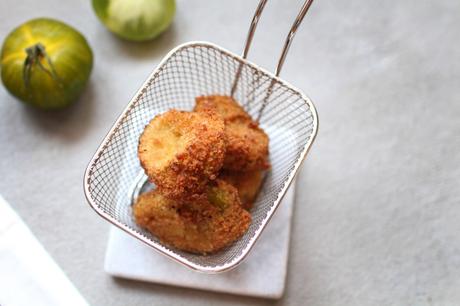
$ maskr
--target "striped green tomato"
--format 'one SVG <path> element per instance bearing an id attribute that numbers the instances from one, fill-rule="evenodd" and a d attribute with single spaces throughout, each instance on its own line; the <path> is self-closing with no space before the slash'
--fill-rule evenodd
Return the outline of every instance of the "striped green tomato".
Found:
<path id="1" fill-rule="evenodd" d="M 153 39 L 168 28 L 174 18 L 175 10 L 175 0 L 93 0 L 92 2 L 96 15 L 108 29 L 117 35 L 125 39 L 135 41 L 143 41 Z"/>
<path id="2" fill-rule="evenodd" d="M 65 107 L 77 99 L 87 84 L 92 69 L 93 59 L 92 52 L 85 38 L 77 31 L 71 27 L 59 21 L 45 18 L 31 20 L 14 29 L 6 38 L 3 44 L 0 57 L 1 71 L 1 78 L 4 85 L 10 93 L 26 103 L 44 109 L 56 109 Z"/>

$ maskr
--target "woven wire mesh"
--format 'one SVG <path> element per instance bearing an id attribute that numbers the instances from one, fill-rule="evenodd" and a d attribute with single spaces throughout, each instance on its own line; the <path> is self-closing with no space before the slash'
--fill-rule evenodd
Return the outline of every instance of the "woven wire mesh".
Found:
<path id="1" fill-rule="evenodd" d="M 315 110 L 302 94 L 259 68 L 220 48 L 206 43 L 190 43 L 179 47 L 172 51 L 153 74 L 119 119 L 99 149 L 88 167 L 85 179 L 87 197 L 93 208 L 110 221 L 158 250 L 191 267 L 203 271 L 214 272 L 230 268 L 239 263 L 249 250 L 274 211 L 280 200 L 285 186 L 293 177 L 315 135 L 317 122 Z M 131 207 L 132 201 L 133 185 L 139 184 L 139 174 L 142 170 L 137 155 L 138 139 L 146 124 L 156 115 L 173 108 L 184 110 L 192 110 L 195 97 L 202 95 L 220 94 L 229 95 L 235 75 L 240 65 L 242 65 L 238 86 L 234 96 L 255 119 L 265 101 L 266 105 L 260 118 L 260 123 L 270 137 L 270 160 L 272 167 L 267 174 L 264 184 L 251 212 L 253 220 L 249 229 L 242 238 L 223 250 L 211 255 L 196 255 L 165 246 L 154 236 L 137 226 L 133 219 Z M 271 95 L 267 99 L 267 89 L 272 85 Z"/>

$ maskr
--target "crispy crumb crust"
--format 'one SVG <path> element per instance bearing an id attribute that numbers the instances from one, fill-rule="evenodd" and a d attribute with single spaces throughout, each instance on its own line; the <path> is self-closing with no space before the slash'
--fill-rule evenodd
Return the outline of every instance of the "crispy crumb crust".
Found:
<path id="1" fill-rule="evenodd" d="M 223 168 L 232 171 L 248 171 L 268 169 L 270 166 L 268 159 L 269 149 L 269 138 L 262 128 L 260 128 L 257 122 L 253 121 L 243 108 L 233 98 L 226 96 L 212 95 L 210 96 L 202 96 L 196 98 L 196 104 L 194 110 L 198 112 L 214 112 L 220 115 L 225 123 L 225 132 L 227 143 L 227 148 Z"/>
<path id="2" fill-rule="evenodd" d="M 150 180 L 156 185 L 158 189 L 165 197 L 173 199 L 188 199 L 193 198 L 202 193 L 209 180 L 214 180 L 223 164 L 225 154 L 226 144 L 224 133 L 224 123 L 221 118 L 209 112 L 200 113 L 171 110 L 153 118 L 146 127 L 139 140 L 138 153 L 140 162 Z M 177 129 L 182 133 L 181 137 L 186 137 L 184 148 L 179 149 L 174 147 L 176 143 L 168 144 L 169 148 L 167 162 L 163 164 L 154 158 L 155 145 L 161 140 L 152 141 L 161 128 L 157 127 L 165 125 Z"/>
<path id="3" fill-rule="evenodd" d="M 208 96 L 200 96 L 195 99 L 196 102 L 194 110 L 199 112 L 204 111 L 210 111 L 217 112 L 223 118 L 225 122 L 228 122 L 238 118 L 246 119 L 251 121 L 251 118 L 239 103 L 231 97 L 227 96 L 215 95 Z"/>
<path id="4" fill-rule="evenodd" d="M 269 139 L 266 133 L 253 121 L 239 120 L 234 120 L 231 122 L 226 124 L 225 131 L 227 142 L 227 148 L 225 156 L 223 168 L 232 171 L 250 171 L 267 169 L 271 166 L 268 160 L 269 148 Z"/>
<path id="5" fill-rule="evenodd" d="M 215 252 L 227 246 L 243 235 L 247 230 L 251 222 L 251 215 L 242 208 L 237 191 L 232 185 L 218 179 L 207 188 L 207 196 L 198 200 L 185 203 L 168 199 L 162 196 L 160 192 L 156 190 L 140 195 L 133 208 L 134 216 L 137 224 L 146 229 L 159 238 L 163 243 L 188 252 L 203 254 Z"/>
<path id="6" fill-rule="evenodd" d="M 264 177 L 264 171 L 258 170 L 243 172 L 238 172 L 224 171 L 220 174 L 219 178 L 225 181 L 233 186 L 237 189 L 243 208 L 249 211 L 253 206 L 255 200 L 260 190 Z"/>

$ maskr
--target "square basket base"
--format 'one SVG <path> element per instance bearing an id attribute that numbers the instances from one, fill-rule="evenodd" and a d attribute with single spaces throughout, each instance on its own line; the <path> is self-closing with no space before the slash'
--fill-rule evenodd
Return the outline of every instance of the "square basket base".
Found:
<path id="1" fill-rule="evenodd" d="M 215 275 L 196 272 L 189 269 L 156 252 L 151 248 L 117 228 L 112 226 L 105 261 L 105 271 L 113 276 L 156 283 L 191 288 L 242 295 L 276 299 L 283 295 L 286 278 L 292 216 L 294 201 L 295 181 L 288 190 L 272 220 L 246 260 L 233 270 Z"/>

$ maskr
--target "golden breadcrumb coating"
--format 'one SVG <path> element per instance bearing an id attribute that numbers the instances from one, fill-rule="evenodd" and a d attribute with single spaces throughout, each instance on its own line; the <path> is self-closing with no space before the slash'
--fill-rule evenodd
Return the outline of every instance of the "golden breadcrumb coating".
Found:
<path id="1" fill-rule="evenodd" d="M 227 148 L 223 168 L 232 171 L 244 171 L 261 170 L 269 168 L 268 153 L 269 155 L 269 139 L 266 133 L 258 125 L 232 97 L 214 95 L 212 96 L 204 96 L 196 98 L 195 112 L 214 112 L 220 115 L 223 119 L 225 123 L 225 132 L 227 143 Z"/>
<path id="2" fill-rule="evenodd" d="M 242 205 L 246 210 L 250 210 L 253 206 L 254 202 L 261 187 L 264 177 L 264 171 L 254 170 L 255 171 L 241 172 L 232 172 L 226 171 L 222 172 L 219 178 L 229 183 L 237 189 Z"/>
<path id="3" fill-rule="evenodd" d="M 181 202 L 167 199 L 157 190 L 140 195 L 133 208 L 135 219 L 138 225 L 146 229 L 166 244 L 185 251 L 203 254 L 215 252 L 227 246 L 243 235 L 247 230 L 251 222 L 251 215 L 242 208 L 237 191 L 234 187 L 223 181 L 218 180 L 208 185 L 206 196 L 198 200 L 189 202 Z"/>
<path id="4" fill-rule="evenodd" d="M 191 198 L 203 192 L 209 180 L 214 180 L 223 164 L 226 146 L 223 120 L 218 116 L 210 112 L 190 112 L 171 110 L 153 118 L 145 128 L 139 140 L 138 153 L 141 164 L 150 180 L 155 184 L 163 196 L 173 199 L 182 199 Z"/>
<path id="5" fill-rule="evenodd" d="M 240 104 L 231 97 L 227 96 L 213 95 L 208 96 L 200 96 L 195 99 L 196 103 L 194 110 L 199 112 L 204 111 L 212 111 L 216 112 L 221 115 L 225 122 L 231 121 L 237 118 L 243 118 L 251 121 L 251 118 L 243 108 Z"/>
<path id="6" fill-rule="evenodd" d="M 227 143 L 226 151 L 223 168 L 232 171 L 250 171 L 268 169 L 270 166 L 268 159 L 269 149 L 269 139 L 266 133 L 255 122 L 237 119 L 225 124 L 225 132 Z"/>

